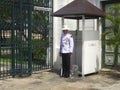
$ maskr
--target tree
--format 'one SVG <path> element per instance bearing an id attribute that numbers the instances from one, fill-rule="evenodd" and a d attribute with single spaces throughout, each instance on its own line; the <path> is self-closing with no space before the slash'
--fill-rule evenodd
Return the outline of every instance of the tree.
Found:
<path id="1" fill-rule="evenodd" d="M 114 58 L 115 56 L 114 61 L 114 66 L 118 65 L 118 49 L 120 45 L 120 4 L 115 4 L 111 6 L 110 9 L 109 13 L 106 13 L 106 20 L 108 20 L 110 25 L 109 29 L 103 32 L 102 37 L 103 44 L 112 45 L 113 45 L 114 49 Z M 110 35 L 111 33 L 111 35 L 107 40 L 105 39 L 107 35 Z"/>

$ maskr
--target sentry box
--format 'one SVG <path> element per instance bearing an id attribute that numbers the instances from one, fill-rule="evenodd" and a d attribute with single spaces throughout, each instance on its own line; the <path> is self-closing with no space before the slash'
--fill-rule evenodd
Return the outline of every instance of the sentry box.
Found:
<path id="1" fill-rule="evenodd" d="M 74 47 L 74 51 L 72 56 L 71 63 L 73 65 L 77 65 L 79 69 L 80 73 L 83 77 L 88 74 L 94 73 L 98 72 L 101 68 L 101 38 L 100 36 L 101 32 L 100 28 L 101 24 L 100 20 L 102 19 L 100 18 L 104 16 L 104 12 L 100 9 L 95 6 L 86 0 L 74 0 L 74 1 L 68 4 L 54 13 L 53 12 L 53 16 L 60 17 L 62 18 L 61 22 L 62 27 L 65 23 L 64 21 L 67 19 L 74 20 L 76 20 L 76 30 L 70 31 L 70 32 L 73 36 L 75 45 Z M 91 28 L 87 28 L 87 25 L 93 23 L 94 23 L 94 26 Z M 89 24 L 88 22 L 89 20 Z"/>

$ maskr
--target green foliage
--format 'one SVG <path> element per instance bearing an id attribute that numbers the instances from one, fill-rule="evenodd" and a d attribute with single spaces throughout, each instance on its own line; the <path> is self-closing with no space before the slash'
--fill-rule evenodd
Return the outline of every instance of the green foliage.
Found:
<path id="1" fill-rule="evenodd" d="M 113 44 L 116 48 L 119 44 L 120 46 L 120 4 L 114 4 L 116 5 L 112 5 L 110 9 L 110 13 L 106 13 L 106 19 L 110 21 L 111 25 L 111 29 L 107 30 L 104 32 L 103 31 L 102 38 L 103 44 L 106 44 L 104 43 L 109 44 Z M 109 39 L 108 38 L 106 42 L 105 38 L 106 36 L 110 34 L 110 33 L 113 34 Z"/>
<path id="2" fill-rule="evenodd" d="M 49 12 L 39 11 L 34 11 L 32 19 L 33 23 L 32 21 L 32 26 L 33 30 L 32 31 L 33 33 L 37 33 L 38 35 L 38 33 L 43 35 L 45 38 L 48 34 L 48 30 L 49 26 L 48 28 L 49 22 Z"/>
<path id="3" fill-rule="evenodd" d="M 102 33 L 102 42 L 103 44 L 112 45 L 114 48 L 114 56 L 115 54 L 114 58 L 115 57 L 114 61 L 114 65 L 117 65 L 118 60 L 117 56 L 118 58 L 117 54 L 118 52 L 118 48 L 120 45 L 120 4 L 115 4 L 111 6 L 110 9 L 109 13 L 106 13 L 106 16 L 105 16 L 108 21 L 109 21 L 110 25 L 109 29 L 110 27 L 110 29 L 107 30 Z M 111 36 L 109 38 L 105 38 L 108 36 Z"/>
<path id="4" fill-rule="evenodd" d="M 43 40 L 45 39 L 33 39 L 32 46 L 33 44 L 32 49 L 33 62 L 39 64 L 45 64 L 46 62 L 47 50 L 48 44 L 48 40 L 47 39 Z"/>
<path id="5" fill-rule="evenodd" d="M 8 0 L 0 0 L 0 24 L 4 24 L 6 22 L 10 22 L 8 21 L 12 18 L 10 17 L 11 13 L 10 4 L 9 5 Z"/>

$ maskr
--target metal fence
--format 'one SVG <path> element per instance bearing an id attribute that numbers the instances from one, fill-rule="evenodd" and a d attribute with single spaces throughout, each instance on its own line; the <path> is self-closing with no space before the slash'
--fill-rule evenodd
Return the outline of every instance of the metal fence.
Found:
<path id="1" fill-rule="evenodd" d="M 49 0 L 0 0 L 0 78 L 2 78 L 8 76 L 13 76 L 13 77 L 17 75 L 22 76 L 27 75 L 31 75 L 33 71 L 36 71 L 44 69 L 51 68 L 52 66 L 52 60 L 49 58 L 46 57 L 50 57 L 48 53 L 52 52 L 52 46 L 49 45 L 50 34 L 49 36 L 49 34 L 52 29 L 52 18 L 50 17 L 52 0 L 51 1 Z M 39 9 L 42 8 L 44 9 Z"/>
<path id="2" fill-rule="evenodd" d="M 32 70 L 34 71 L 50 68 L 52 67 L 52 45 L 49 43 L 51 43 L 51 39 L 53 35 L 52 34 L 52 19 L 51 15 L 52 11 L 52 0 L 38 0 L 33 2 L 34 6 L 33 4 L 32 19 L 33 19 L 32 22 L 33 23 L 32 26 L 32 61 L 33 59 Z"/>

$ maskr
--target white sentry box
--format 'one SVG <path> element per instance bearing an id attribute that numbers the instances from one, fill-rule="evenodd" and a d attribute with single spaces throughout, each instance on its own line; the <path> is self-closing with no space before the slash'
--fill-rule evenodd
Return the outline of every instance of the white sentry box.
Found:
<path id="1" fill-rule="evenodd" d="M 101 35 L 100 26 L 100 17 L 102 17 L 104 16 L 104 12 L 95 6 L 90 3 L 86 0 L 74 0 L 73 2 L 60 9 L 53 14 L 55 16 L 60 17 L 62 18 L 62 22 L 61 25 L 63 26 L 65 24 L 64 19 L 75 19 L 77 22 L 77 27 L 76 31 L 71 31 L 72 34 L 74 39 L 75 45 L 74 51 L 71 59 L 72 61 L 71 65 L 77 64 L 79 68 L 79 72 L 80 71 L 82 76 L 86 76 L 85 75 L 98 72 L 101 68 L 101 50 L 100 33 Z M 86 28 L 85 23 L 86 25 L 86 19 L 95 19 L 98 21 L 94 23 L 93 29 L 94 30 L 85 30 Z M 80 32 L 79 26 L 80 28 L 80 22 L 79 24 L 80 19 L 82 21 L 81 26 L 82 27 Z M 79 8 L 80 9 L 79 11 L 75 8 Z M 83 12 L 83 7 L 86 11 Z M 96 27 L 96 31 L 94 28 L 94 27 Z M 76 5 L 74 4 L 79 3 Z M 86 5 L 87 3 L 87 7 Z M 93 10 L 94 8 L 94 12 Z"/>
<path id="2" fill-rule="evenodd" d="M 98 72 L 101 68 L 101 64 L 100 49 L 99 33 L 99 31 L 78 31 L 76 32 L 74 31 L 69 32 L 73 35 L 74 41 L 74 47 L 75 45 L 73 53 L 71 60 L 71 65 L 78 65 L 80 71 L 82 75 L 82 76 L 86 76 L 85 75 Z"/>

